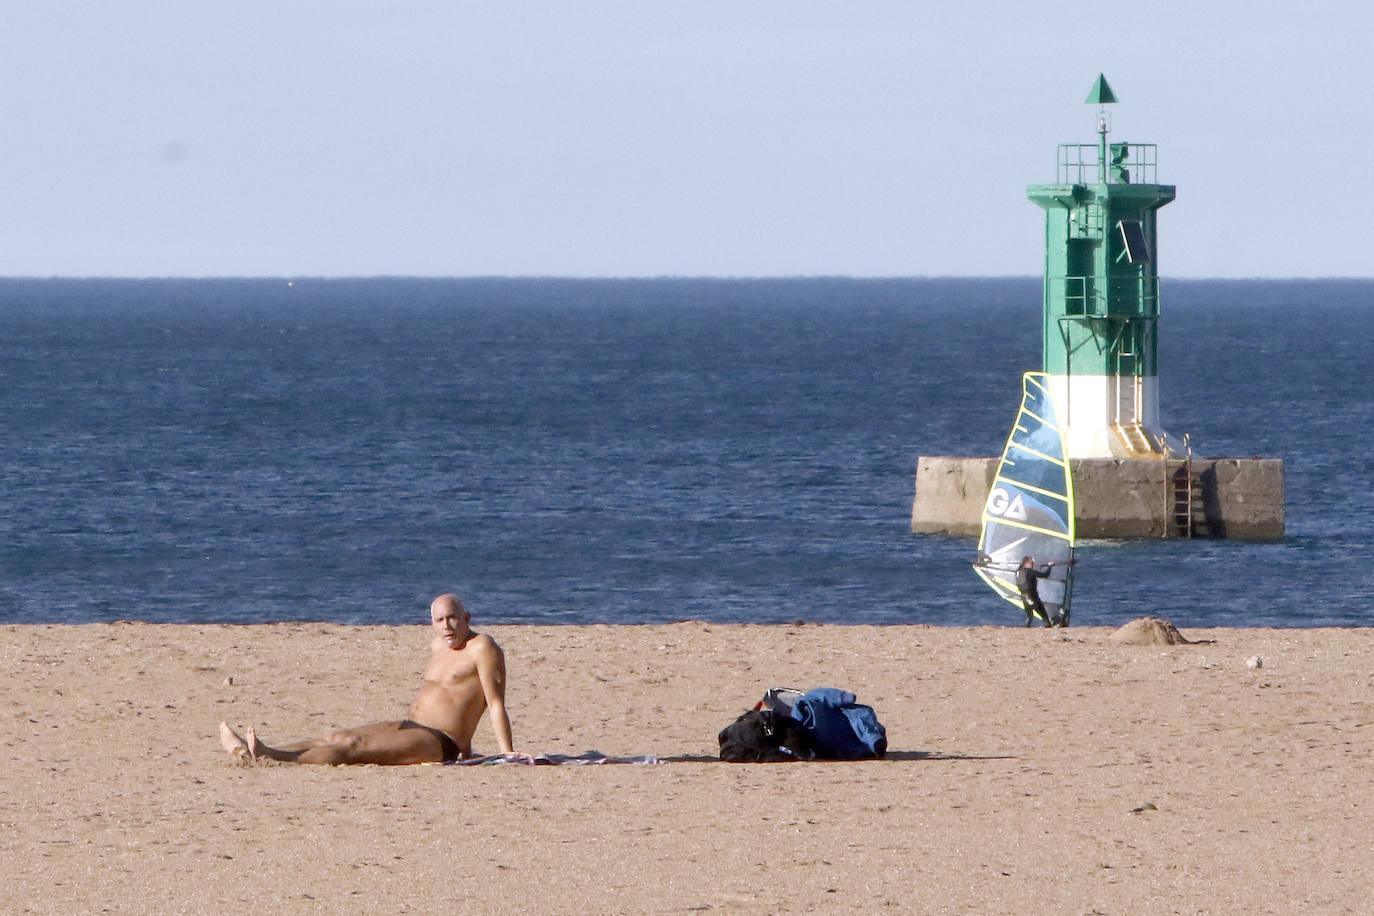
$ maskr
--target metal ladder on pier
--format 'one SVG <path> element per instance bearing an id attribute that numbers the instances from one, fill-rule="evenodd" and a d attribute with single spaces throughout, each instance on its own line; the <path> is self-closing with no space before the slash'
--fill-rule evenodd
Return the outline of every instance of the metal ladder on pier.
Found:
<path id="1" fill-rule="evenodd" d="M 1170 500 L 1172 508 L 1172 529 L 1165 533 L 1167 537 L 1190 538 L 1194 537 L 1197 527 L 1195 510 L 1201 503 L 1200 481 L 1194 479 L 1190 441 L 1190 436 L 1186 433 L 1183 438 L 1185 453 L 1180 465 L 1170 477 Z"/>

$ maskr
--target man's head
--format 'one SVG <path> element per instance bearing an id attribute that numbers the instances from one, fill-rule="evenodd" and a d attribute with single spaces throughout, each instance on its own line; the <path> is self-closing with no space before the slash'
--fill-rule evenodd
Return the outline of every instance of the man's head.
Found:
<path id="1" fill-rule="evenodd" d="M 432 626 L 451 648 L 458 649 L 463 647 L 472 634 L 470 627 L 470 615 L 466 610 L 458 596 L 451 594 L 443 594 L 433 600 L 430 610 Z"/>
<path id="2" fill-rule="evenodd" d="M 1033 559 L 1029 556 L 1024 556 L 1020 566 L 1024 567 L 1033 567 Z"/>

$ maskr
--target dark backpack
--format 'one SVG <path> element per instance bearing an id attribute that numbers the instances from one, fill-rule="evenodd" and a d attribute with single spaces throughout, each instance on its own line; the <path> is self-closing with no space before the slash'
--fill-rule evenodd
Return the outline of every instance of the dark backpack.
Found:
<path id="1" fill-rule="evenodd" d="M 812 759 L 813 753 L 807 731 L 801 723 L 789 716 L 779 714 L 771 710 L 752 710 L 741 715 L 718 734 L 720 760 L 731 762 L 777 762 Z"/>

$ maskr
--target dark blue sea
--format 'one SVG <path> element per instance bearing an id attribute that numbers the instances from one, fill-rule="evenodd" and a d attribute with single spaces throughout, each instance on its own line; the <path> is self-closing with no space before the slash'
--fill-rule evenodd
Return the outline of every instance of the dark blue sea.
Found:
<path id="1" fill-rule="evenodd" d="M 480 623 L 795 622 L 966 625 L 1022 622 L 972 574 L 973 539 L 912 535 L 909 518 L 918 455 L 997 455 L 1019 401 L 1021 371 L 1039 367 L 1039 279 L 927 279 L 633 280 L 377 278 L 277 280 L 0 280 L 0 623 L 323 621 L 386 624 L 423 622 L 434 593 L 458 590 Z M 1287 537 L 1281 541 L 1090 541 L 1080 545 L 1074 624 L 1113 626 L 1149 613 L 1183 626 L 1365 626 L 1374 618 L 1374 281 L 1166 281 L 1160 343 L 1163 426 L 1205 456 L 1277 456 L 1287 463 Z"/>

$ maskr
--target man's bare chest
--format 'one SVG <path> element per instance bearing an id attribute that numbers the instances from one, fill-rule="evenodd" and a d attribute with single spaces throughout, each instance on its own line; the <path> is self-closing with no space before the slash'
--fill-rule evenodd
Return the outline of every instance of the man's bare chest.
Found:
<path id="1" fill-rule="evenodd" d="M 446 655 L 439 655 L 431 659 L 424 674 L 425 680 L 446 686 L 456 686 L 476 681 L 478 677 L 477 667 L 474 660 L 460 652 L 453 652 Z"/>

